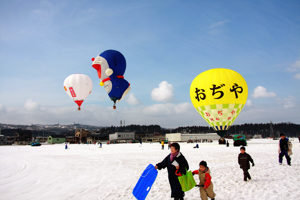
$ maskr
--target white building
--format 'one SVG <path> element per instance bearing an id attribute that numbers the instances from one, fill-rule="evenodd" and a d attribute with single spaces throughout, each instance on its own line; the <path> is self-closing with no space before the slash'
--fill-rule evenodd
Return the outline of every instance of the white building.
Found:
<path id="1" fill-rule="evenodd" d="M 109 140 L 112 141 L 124 142 L 134 140 L 135 138 L 135 132 L 117 132 L 113 134 L 109 134 Z"/>
<path id="2" fill-rule="evenodd" d="M 261 134 L 257 134 L 253 136 L 253 139 L 262 139 L 262 135 Z"/>
<path id="3" fill-rule="evenodd" d="M 165 139 L 171 142 L 177 142 L 181 141 L 181 133 L 170 133 L 165 135 Z"/>
<path id="4" fill-rule="evenodd" d="M 168 133 L 170 134 L 166 134 L 166 140 L 170 141 L 171 142 L 186 142 L 190 140 L 219 140 L 220 138 L 220 136 L 215 133 L 196 134 L 190 134 L 172 133 Z"/>

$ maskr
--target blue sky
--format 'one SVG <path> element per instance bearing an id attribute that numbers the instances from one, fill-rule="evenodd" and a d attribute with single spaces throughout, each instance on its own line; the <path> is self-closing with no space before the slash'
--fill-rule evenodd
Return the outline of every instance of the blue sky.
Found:
<path id="1" fill-rule="evenodd" d="M 286 122 L 300 123 L 300 2 L 295 0 L 287 1 L 186 1 L 173 0 L 167 1 L 70 1 L 63 0 L 19 1 L 6 1 L 0 0 L 0 123 L 23 124 L 48 124 L 59 123 L 64 124 L 79 123 L 103 126 L 119 125 L 122 119 L 127 124 L 157 124 L 167 128 L 182 126 L 207 125 L 191 104 L 189 92 L 190 84 L 197 75 L 212 68 L 229 68 L 241 74 L 247 82 L 249 91 L 247 104 L 234 124 L 253 123 L 266 123 L 271 121 L 275 123 Z M 131 85 L 131 90 L 124 99 L 117 104 L 117 110 L 112 110 L 112 104 L 104 88 L 100 87 L 96 70 L 92 68 L 92 58 L 109 49 L 119 50 L 125 57 L 127 64 L 125 78 Z M 63 82 L 66 77 L 75 73 L 84 73 L 92 79 L 94 87 L 82 106 L 82 110 L 78 113 L 76 104 L 68 97 L 63 88 Z"/>

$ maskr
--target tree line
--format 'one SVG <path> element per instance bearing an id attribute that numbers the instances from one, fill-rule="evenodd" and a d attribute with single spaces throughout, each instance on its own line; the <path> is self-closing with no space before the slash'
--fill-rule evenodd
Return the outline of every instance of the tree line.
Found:
<path id="1" fill-rule="evenodd" d="M 97 129 L 92 127 L 88 129 L 84 129 L 93 133 L 103 135 L 107 135 L 112 134 L 116 132 L 134 132 L 137 134 L 145 134 L 150 133 L 164 135 L 168 133 L 184 133 L 188 134 L 203 133 L 211 133 L 215 132 L 211 127 L 207 126 L 183 126 L 175 128 L 164 128 L 159 125 L 133 125 L 121 126 L 114 126 L 98 128 Z M 279 137 L 280 133 L 283 132 L 289 137 L 299 137 L 300 133 L 300 124 L 288 123 L 279 123 L 275 124 L 269 123 L 259 123 L 255 124 L 249 123 L 238 125 L 232 125 L 228 131 L 227 135 L 241 134 L 250 135 L 262 135 L 263 138 L 270 137 Z M 75 131 L 76 130 L 64 129 L 56 129 L 40 130 L 30 130 L 33 136 L 39 136 L 60 135 L 73 136 Z M 20 131 L 20 129 L 2 129 L 1 134 L 8 136 L 13 136 L 15 132 Z"/>
<path id="2" fill-rule="evenodd" d="M 263 138 L 270 137 L 279 137 L 280 133 L 283 132 L 289 137 L 298 137 L 300 134 L 300 124 L 288 123 L 280 123 L 276 124 L 268 123 L 260 123 L 256 124 L 250 123 L 239 125 L 232 125 L 228 131 L 228 135 L 240 134 L 253 135 L 251 136 L 258 135 L 262 135 Z M 167 129 L 162 127 L 158 125 L 129 125 L 127 126 L 117 126 L 105 127 L 99 130 L 99 134 L 111 134 L 117 132 L 124 132 L 128 131 L 132 132 L 136 132 L 136 134 L 155 133 L 164 135 L 168 133 L 184 133 L 188 134 L 199 133 L 211 133 L 215 132 L 212 127 L 204 126 L 184 126 L 176 128 Z"/>

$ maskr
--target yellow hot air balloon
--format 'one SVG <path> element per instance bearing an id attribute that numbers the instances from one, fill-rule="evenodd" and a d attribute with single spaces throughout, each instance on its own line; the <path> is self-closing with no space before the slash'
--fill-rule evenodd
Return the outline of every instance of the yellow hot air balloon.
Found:
<path id="1" fill-rule="evenodd" d="M 232 70 L 228 69 L 220 68 L 211 69 L 200 74 L 195 78 L 191 84 L 190 89 L 190 96 L 192 103 L 198 112 L 213 129 L 217 132 L 219 136 L 223 137 L 232 124 L 240 113 L 244 106 L 247 100 L 248 93 L 248 89 L 247 84 L 244 78 L 238 73 Z"/>

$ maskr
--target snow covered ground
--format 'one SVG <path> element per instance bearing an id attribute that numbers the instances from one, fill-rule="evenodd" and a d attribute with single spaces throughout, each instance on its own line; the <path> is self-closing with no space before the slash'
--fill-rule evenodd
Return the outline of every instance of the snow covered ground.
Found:
<path id="1" fill-rule="evenodd" d="M 164 159 L 169 153 L 169 149 L 162 150 L 159 143 L 144 143 L 143 145 L 137 144 L 127 144 L 103 145 L 102 150 L 98 145 L 76 144 L 69 145 L 69 149 L 64 149 L 64 144 L 44 145 L 39 147 L 23 146 L 0 146 L 0 199 L 24 200 L 31 199 L 64 199 L 97 199 L 114 200 L 119 199 L 126 200 L 134 199 L 132 191 L 142 172 L 150 163 L 155 164 Z M 210 143 L 199 143 L 199 149 L 194 149 L 195 144 L 180 143 L 181 151 L 189 163 L 191 170 L 198 169 L 198 165 L 201 160 L 206 160 L 210 169 L 217 200 L 232 200 L 236 199 L 257 200 L 300 199 L 300 146 L 298 140 L 293 140 L 292 166 L 288 166 L 284 157 L 284 165 L 280 166 L 278 162 L 278 141 L 266 139 L 254 139 L 249 141 L 245 151 L 254 158 L 255 166 L 249 170 L 253 180 L 247 182 L 243 182 L 243 171 L 238 167 L 237 159 L 239 152 L 239 147 L 233 147 L 230 139 L 230 147 L 218 145 L 217 141 Z M 167 169 L 158 171 L 158 176 L 149 194 L 147 199 L 161 200 L 170 199 L 170 188 L 167 175 Z M 186 200 L 200 199 L 198 187 L 186 192 Z M 194 176 L 197 183 L 198 177 Z"/>

